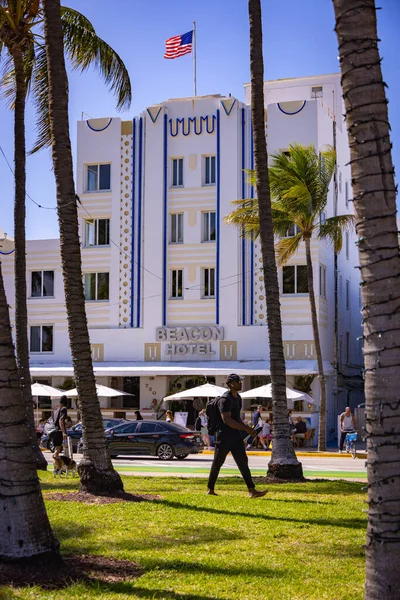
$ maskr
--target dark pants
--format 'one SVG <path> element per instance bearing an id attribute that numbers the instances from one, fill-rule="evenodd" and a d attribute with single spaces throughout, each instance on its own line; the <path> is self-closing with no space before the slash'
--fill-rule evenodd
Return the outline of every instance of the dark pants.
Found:
<path id="1" fill-rule="evenodd" d="M 339 447 L 342 452 L 344 444 L 344 443 L 347 433 L 354 433 L 354 430 L 351 430 L 347 431 L 342 431 L 341 434 L 340 441 L 340 445 Z"/>
<path id="2" fill-rule="evenodd" d="M 226 436 L 224 431 L 222 435 L 217 433 L 215 445 L 214 457 L 208 481 L 208 488 L 213 490 L 221 468 L 229 452 L 231 452 L 234 459 L 246 484 L 249 489 L 254 489 L 255 485 L 254 485 L 248 463 L 248 458 L 245 450 L 243 441 L 241 435 L 227 436 Z"/>

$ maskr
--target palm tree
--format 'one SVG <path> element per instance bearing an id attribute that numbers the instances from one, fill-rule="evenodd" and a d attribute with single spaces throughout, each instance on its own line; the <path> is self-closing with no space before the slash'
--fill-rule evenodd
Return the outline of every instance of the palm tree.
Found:
<path id="1" fill-rule="evenodd" d="M 385 86 L 381 73 L 375 6 L 374 0 L 334 0 L 343 92 L 350 146 L 353 193 L 362 284 L 361 288 L 364 337 L 368 490 L 368 521 L 366 551 L 366 577 L 365 600 L 393 600 L 398 597 L 400 586 L 400 535 L 399 520 L 400 482 L 400 461 L 398 447 L 400 436 L 400 410 L 398 386 L 400 335 L 400 262 L 396 212 L 396 190 L 391 152 L 390 133 Z"/>
<path id="2" fill-rule="evenodd" d="M 27 91 L 26 57 L 31 56 L 33 45 L 33 39 L 29 21 L 25 22 L 24 8 L 21 3 L 5 0 L 0 0 L 0 59 L 3 46 L 8 51 L 9 59 L 2 82 L 5 94 L 13 92 L 13 106 L 15 115 L 14 124 L 14 164 L 15 190 L 14 213 L 15 247 L 14 265 L 15 281 L 15 306 L 16 348 L 17 362 L 20 374 L 20 381 L 25 404 L 30 436 L 37 468 L 47 470 L 47 461 L 40 451 L 35 431 L 33 405 L 29 367 L 29 353 L 27 325 L 26 250 L 25 221 L 26 217 L 25 203 L 26 183 L 25 118 L 25 102 Z M 37 18 L 38 6 L 32 3 L 31 14 L 33 19 Z"/>
<path id="3" fill-rule="evenodd" d="M 282 329 L 277 269 L 275 259 L 271 206 L 268 172 L 268 160 L 265 131 L 264 92 L 264 68 L 262 46 L 262 25 L 260 0 L 249 0 L 248 4 L 250 27 L 251 106 L 254 137 L 254 147 L 256 186 L 258 201 L 259 226 L 264 274 L 264 282 L 267 301 L 267 320 L 269 337 L 270 365 L 273 400 L 274 434 L 271 460 L 268 469 L 268 475 L 284 479 L 303 479 L 302 466 L 296 457 L 290 435 L 286 394 L 286 377 L 282 338 Z"/>
<path id="4" fill-rule="evenodd" d="M 52 532 L 45 508 L 33 459 L 30 435 L 25 416 L 26 408 L 20 385 L 20 377 L 15 359 L 7 301 L 5 293 L 0 260 L 0 488 L 1 508 L 0 531 L 0 560 L 17 560 L 40 555 L 47 561 L 57 555 L 59 545 Z"/>
<path id="5" fill-rule="evenodd" d="M 302 241 L 305 245 L 308 288 L 314 341 L 316 353 L 320 386 L 320 417 L 318 441 L 318 451 L 326 451 L 326 390 L 315 297 L 313 269 L 311 250 L 311 242 L 313 235 L 322 240 L 328 240 L 333 243 L 335 252 L 340 252 L 342 245 L 342 232 L 354 224 L 354 215 L 342 215 L 324 219 L 320 218 L 326 207 L 328 191 L 335 167 L 336 152 L 331 148 L 318 154 L 313 145 L 305 146 L 294 144 L 289 146 L 288 152 L 282 151 L 272 156 L 272 164 L 269 170 L 270 189 L 273 198 L 272 207 L 272 214 L 274 234 L 283 237 L 275 246 L 279 266 L 283 266 L 298 250 Z M 244 205 L 237 209 L 226 218 L 228 222 L 244 226 L 245 234 L 258 236 L 260 226 L 256 206 L 252 200 L 246 200 Z M 293 235 L 287 238 L 287 233 L 291 228 Z M 242 201 L 235 201 L 235 204 L 242 204 Z"/>
<path id="6" fill-rule="evenodd" d="M 15 234 L 16 255 L 15 266 L 17 352 L 20 366 L 28 417 L 34 435 L 33 406 L 30 388 L 27 328 L 25 238 L 25 136 L 24 115 L 27 92 L 31 90 L 38 115 L 38 137 L 33 152 L 49 145 L 51 140 L 49 114 L 48 78 L 45 48 L 42 43 L 43 37 L 43 9 L 39 0 L 0 0 L 0 56 L 3 49 L 8 52 L 9 60 L 5 63 L 4 74 L 1 82 L 3 93 L 9 100 L 15 111 Z M 83 71 L 92 65 L 99 69 L 105 80 L 116 93 L 118 98 L 117 108 L 122 108 L 129 105 L 131 98 L 131 89 L 129 76 L 123 62 L 115 51 L 96 35 L 94 28 L 86 18 L 78 12 L 69 8 L 61 7 L 61 15 L 63 32 L 64 48 L 73 68 Z M 103 436 L 100 409 L 98 405 L 98 417 L 94 420 L 101 429 L 93 434 L 91 426 L 86 433 L 89 444 L 97 448 Z M 93 406 L 88 406 L 89 413 L 85 421 L 90 420 Z M 37 445 L 35 436 L 32 441 Z M 87 406 L 83 406 L 84 413 Z"/>
<path id="7" fill-rule="evenodd" d="M 105 445 L 105 438 L 99 402 L 96 393 L 86 315 L 82 275 L 77 206 L 73 175 L 72 154 L 69 133 L 68 106 L 68 85 L 65 65 L 62 20 L 59 0 L 43 0 L 48 79 L 49 83 L 49 111 L 52 140 L 52 152 L 57 191 L 57 201 L 60 232 L 60 244 L 70 342 L 75 376 L 78 392 L 81 412 L 84 447 L 84 456 L 79 466 L 82 490 L 97 494 L 115 492 L 123 489 L 122 480 L 113 467 Z"/>

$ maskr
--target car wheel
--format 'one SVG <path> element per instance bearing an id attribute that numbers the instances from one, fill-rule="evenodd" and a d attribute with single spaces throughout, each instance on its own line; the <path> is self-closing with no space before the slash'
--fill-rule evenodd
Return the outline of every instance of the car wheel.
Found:
<path id="1" fill-rule="evenodd" d="M 160 460 L 172 460 L 172 459 L 174 455 L 174 451 L 171 445 L 166 443 L 161 443 L 158 447 L 156 452 L 157 456 Z"/>
<path id="2" fill-rule="evenodd" d="M 179 460 L 185 460 L 183 459 L 187 458 L 188 454 L 181 454 L 183 455 L 178 455 L 175 457 Z"/>

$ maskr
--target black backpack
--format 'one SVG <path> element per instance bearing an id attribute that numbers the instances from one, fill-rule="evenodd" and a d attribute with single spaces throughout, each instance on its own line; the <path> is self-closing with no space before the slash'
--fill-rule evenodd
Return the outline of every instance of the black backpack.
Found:
<path id="1" fill-rule="evenodd" d="M 198 416 L 195 422 L 195 431 L 200 432 L 201 430 L 201 418 L 202 417 Z"/>
<path id="2" fill-rule="evenodd" d="M 218 403 L 221 397 L 217 397 L 212 399 L 208 400 L 206 407 L 206 413 L 208 421 L 208 433 L 214 436 L 217 431 L 221 431 L 223 428 L 223 422 L 221 414 L 218 405 Z"/>

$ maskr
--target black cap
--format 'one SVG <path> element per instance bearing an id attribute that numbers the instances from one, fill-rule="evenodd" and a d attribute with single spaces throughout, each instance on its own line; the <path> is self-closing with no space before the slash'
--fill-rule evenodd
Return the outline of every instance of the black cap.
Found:
<path id="1" fill-rule="evenodd" d="M 227 376 L 225 382 L 226 380 L 226 384 L 233 382 L 242 381 L 243 379 L 243 377 L 241 377 L 238 375 L 234 373 Z"/>

